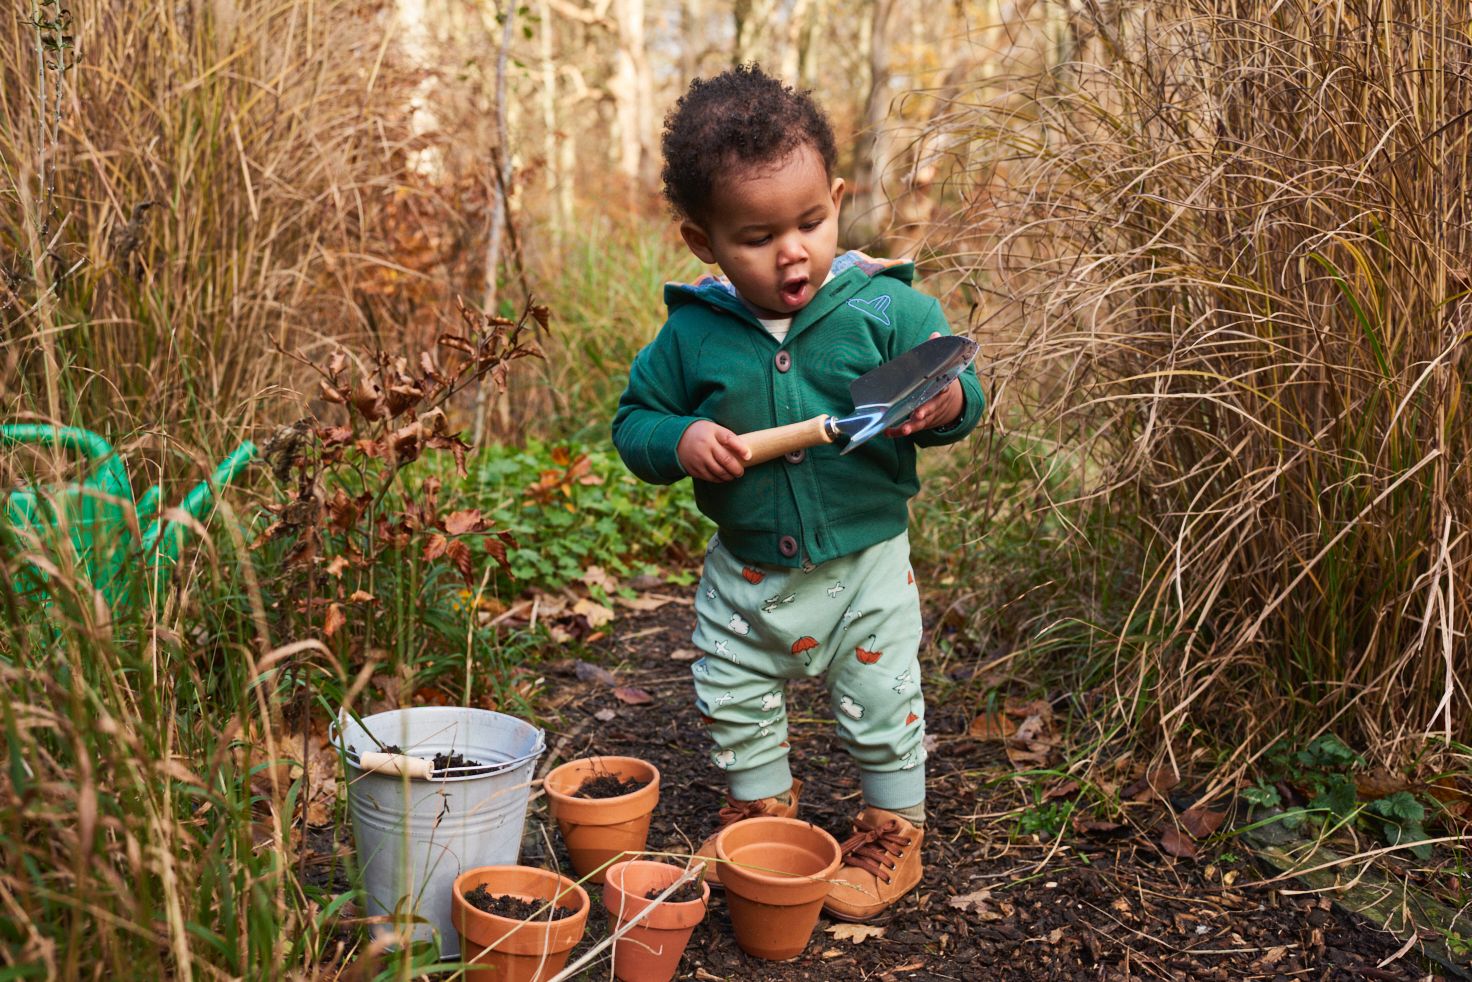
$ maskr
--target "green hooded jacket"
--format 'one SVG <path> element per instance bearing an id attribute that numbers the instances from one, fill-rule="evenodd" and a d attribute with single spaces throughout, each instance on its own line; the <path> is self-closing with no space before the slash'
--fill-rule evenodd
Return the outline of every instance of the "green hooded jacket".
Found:
<path id="1" fill-rule="evenodd" d="M 688 425 L 706 418 L 739 433 L 802 421 L 823 413 L 843 415 L 853 408 L 847 387 L 857 377 L 926 340 L 932 332 L 951 333 L 937 301 L 910 287 L 914 265 L 850 252 L 834 259 L 833 276 L 793 319 L 785 340 L 780 345 L 741 301 L 724 277 L 705 276 L 691 285 L 669 284 L 664 289 L 669 318 L 653 341 L 636 356 L 613 422 L 613 440 L 624 462 L 640 479 L 665 485 L 686 476 L 677 456 L 678 443 Z M 897 535 L 908 527 L 908 499 L 917 493 L 916 447 L 952 443 L 971 432 L 983 412 L 984 398 L 973 367 L 961 376 L 966 404 L 954 423 L 899 439 L 879 435 L 843 457 L 839 446 L 827 445 L 751 467 L 742 478 L 724 484 L 694 480 L 697 507 L 717 525 L 722 543 L 738 558 L 755 565 L 794 567 L 847 555 Z"/>

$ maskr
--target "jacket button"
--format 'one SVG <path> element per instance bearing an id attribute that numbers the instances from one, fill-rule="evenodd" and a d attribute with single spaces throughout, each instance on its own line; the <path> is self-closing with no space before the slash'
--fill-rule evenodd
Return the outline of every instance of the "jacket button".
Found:
<path id="1" fill-rule="evenodd" d="M 785 460 L 790 464 L 801 464 L 805 458 L 806 454 L 806 449 L 800 449 L 784 454 Z"/>
<path id="2" fill-rule="evenodd" d="M 778 541 L 779 552 L 785 557 L 790 558 L 796 556 L 798 549 L 798 542 L 791 536 L 784 536 Z"/>
<path id="3" fill-rule="evenodd" d="M 788 372 L 791 366 L 791 357 L 789 352 L 785 350 L 781 350 L 774 356 L 774 364 L 779 373 L 784 373 Z"/>

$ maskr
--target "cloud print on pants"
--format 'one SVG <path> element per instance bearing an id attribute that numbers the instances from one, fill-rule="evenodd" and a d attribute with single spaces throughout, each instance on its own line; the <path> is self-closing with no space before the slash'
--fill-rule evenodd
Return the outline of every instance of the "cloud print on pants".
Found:
<path id="1" fill-rule="evenodd" d="M 856 720 L 861 719 L 865 711 L 864 707 L 847 695 L 843 695 L 840 700 L 839 707 L 842 712 Z"/>
<path id="2" fill-rule="evenodd" d="M 745 636 L 749 634 L 750 627 L 749 622 L 742 618 L 739 613 L 733 612 L 728 623 L 728 628 L 734 633 L 741 636 Z"/>

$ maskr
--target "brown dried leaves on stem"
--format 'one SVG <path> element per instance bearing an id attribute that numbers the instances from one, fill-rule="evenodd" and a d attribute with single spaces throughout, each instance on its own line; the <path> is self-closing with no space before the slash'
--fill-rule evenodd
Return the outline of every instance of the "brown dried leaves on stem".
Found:
<path id="1" fill-rule="evenodd" d="M 464 477 L 469 444 L 451 425 L 445 409 L 457 393 L 486 377 L 503 389 L 512 365 L 519 359 L 542 356 L 533 334 L 548 324 L 547 308 L 530 304 L 517 321 L 475 312 L 459 304 L 464 332 L 439 336 L 436 352 L 423 352 L 416 358 L 375 350 L 353 359 L 339 349 L 322 365 L 292 354 L 319 373 L 318 395 L 339 418 L 329 423 L 309 418 L 281 428 L 265 447 L 266 461 L 288 492 L 285 500 L 266 507 L 276 518 L 253 543 L 253 550 L 279 538 L 291 540 L 282 560 L 283 573 L 307 577 L 298 604 L 312 620 L 320 610 L 322 634 L 330 638 L 349 626 L 351 612 L 373 607 L 378 601 L 354 571 L 368 572 L 385 552 L 416 549 L 423 562 L 447 561 L 470 586 L 479 578 L 477 551 L 508 571 L 507 550 L 516 540 L 475 508 L 440 512 L 441 481 L 433 477 L 412 488 L 402 479 L 405 468 L 430 452 L 450 453 L 458 473 Z M 392 506 L 384 506 L 390 491 L 396 491 Z"/>

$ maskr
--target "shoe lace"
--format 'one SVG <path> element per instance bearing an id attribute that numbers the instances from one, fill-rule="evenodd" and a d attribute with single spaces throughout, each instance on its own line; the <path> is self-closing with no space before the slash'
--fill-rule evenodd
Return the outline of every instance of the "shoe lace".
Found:
<path id="1" fill-rule="evenodd" d="M 856 826 L 857 831 L 841 845 L 843 864 L 864 870 L 882 879 L 886 884 L 892 882 L 888 871 L 895 869 L 896 862 L 889 857 L 900 857 L 912 841 L 911 837 L 902 834 L 899 823 L 891 818 L 882 825 L 875 827 Z"/>
<path id="2" fill-rule="evenodd" d="M 760 799 L 748 801 L 738 801 L 728 798 L 726 805 L 721 808 L 718 813 L 719 826 L 723 828 L 736 822 L 765 815 L 767 811 L 765 802 Z"/>

